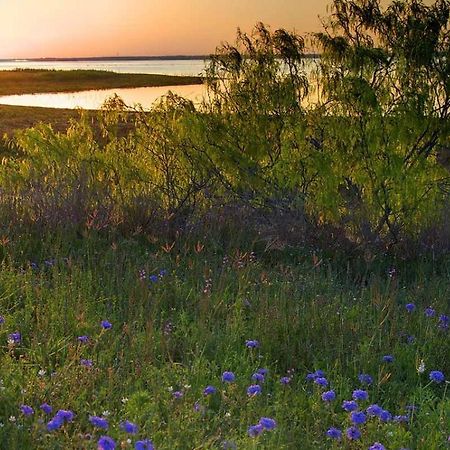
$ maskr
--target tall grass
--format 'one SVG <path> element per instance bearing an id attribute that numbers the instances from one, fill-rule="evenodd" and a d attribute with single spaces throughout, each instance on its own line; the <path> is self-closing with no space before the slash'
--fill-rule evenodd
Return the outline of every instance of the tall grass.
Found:
<path id="1" fill-rule="evenodd" d="M 5 320 L 0 329 L 2 394 L 0 448 L 95 448 L 99 436 L 107 433 L 128 449 L 127 439 L 149 438 L 161 449 L 221 448 L 226 440 L 242 448 L 292 449 L 365 448 L 377 440 L 389 448 L 446 449 L 449 404 L 446 382 L 438 384 L 428 380 L 431 369 L 448 373 L 449 332 L 439 315 L 448 314 L 448 272 L 433 277 L 430 265 L 413 274 L 397 267 L 397 272 L 374 271 L 362 285 L 333 267 L 315 266 L 310 258 L 288 255 L 288 265 L 231 244 L 225 254 L 219 254 L 206 243 L 180 242 L 169 251 L 136 238 L 109 240 L 95 235 L 76 239 L 63 234 L 39 242 L 24 235 L 21 239 L 4 245 L 0 277 L 1 313 Z M 361 427 L 362 438 L 352 443 L 344 437 L 342 443 L 333 443 L 324 433 L 333 426 L 345 429 L 350 426 L 349 415 L 340 405 L 358 388 L 368 389 L 369 402 L 359 402 L 362 410 L 374 402 L 394 415 L 406 415 L 405 422 L 383 422 L 374 417 Z M 74 411 L 75 419 L 57 431 L 47 432 L 46 425 L 51 418 L 38 409 L 45 401 L 54 408 Z M 337 397 L 329 405 L 320 398 L 324 390 L 304 377 L 321 368 Z M 246 428 L 258 422 L 261 416 L 275 418 L 278 428 L 257 438 L 248 437 Z M 245 393 L 259 367 L 267 369 L 260 396 L 250 397 Z M 103 415 L 111 422 L 109 431 L 96 430 L 88 421 L 90 415 Z M 127 436 L 117 425 L 127 418 L 141 427 L 137 436 Z M 23 335 L 19 344 L 7 344 L 8 335 L 18 330 Z M 224 371 L 234 371 L 236 383 L 222 383 L 221 376 Z M 36 414 L 26 417 L 18 410 L 22 404 L 33 406 Z M 370 374 L 374 381 L 366 387 L 357 380 L 360 373 Z M 207 397 L 202 392 L 208 384 L 217 388 L 217 392 Z M 246 348 L 246 340 L 258 340 L 258 348 Z M 101 320 L 111 321 L 112 329 L 102 330 Z M 430 306 L 437 312 L 428 318 L 423 311 Z M 89 335 L 88 344 L 79 343 L 78 336 Z M 393 363 L 382 362 L 383 355 L 393 355 Z M 404 305 L 414 302 L 416 311 L 408 312 Z M 92 368 L 82 364 L 82 359 L 92 360 Z M 289 384 L 281 384 L 281 377 L 289 377 Z M 173 396 L 176 391 L 183 393 L 181 399 Z M 426 368 L 419 374 L 422 359 Z"/>

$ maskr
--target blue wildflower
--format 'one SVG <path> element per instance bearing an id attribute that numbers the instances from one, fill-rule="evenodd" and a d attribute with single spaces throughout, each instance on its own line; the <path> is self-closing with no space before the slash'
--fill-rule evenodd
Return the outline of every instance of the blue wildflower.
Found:
<path id="1" fill-rule="evenodd" d="M 49 404 L 45 403 L 44 402 L 41 406 L 40 404 L 40 408 L 45 414 L 49 414 L 51 413 L 53 409 Z"/>
<path id="2" fill-rule="evenodd" d="M 405 305 L 406 310 L 410 313 L 415 311 L 416 306 L 415 308 L 415 304 L 411 303 L 409 303 Z"/>
<path id="3" fill-rule="evenodd" d="M 285 376 L 286 377 L 281 377 L 280 379 L 280 383 L 284 385 L 286 385 L 290 383 L 291 381 L 291 377 Z"/>
<path id="4" fill-rule="evenodd" d="M 253 438 L 255 438 L 262 434 L 262 433 L 264 430 L 263 426 L 260 424 L 256 424 L 258 425 L 253 425 L 248 428 L 248 435 Z"/>
<path id="5" fill-rule="evenodd" d="M 393 363 L 394 361 L 394 357 L 391 355 L 385 355 L 382 357 L 382 361 L 386 363 Z"/>
<path id="6" fill-rule="evenodd" d="M 373 404 L 368 407 L 367 407 L 366 411 L 369 416 L 379 416 L 383 410 L 380 406 L 376 404 Z"/>
<path id="7" fill-rule="evenodd" d="M 112 327 L 112 323 L 107 320 L 103 320 L 101 323 L 101 327 L 106 330 L 111 329 Z"/>
<path id="8" fill-rule="evenodd" d="M 368 395 L 367 391 L 359 389 L 353 391 L 352 398 L 355 400 L 363 401 L 367 401 L 368 399 Z"/>
<path id="9" fill-rule="evenodd" d="M 270 430 L 268 431 L 275 429 L 277 425 L 276 421 L 274 419 L 266 417 L 262 417 L 259 422 L 259 426 L 260 425 L 266 430 Z"/>
<path id="10" fill-rule="evenodd" d="M 183 397 L 183 392 L 179 391 L 174 391 L 172 394 L 174 398 L 179 399 Z"/>
<path id="11" fill-rule="evenodd" d="M 375 442 L 372 446 L 369 447 L 369 450 L 386 450 L 384 446 L 380 443 L 379 442 Z"/>
<path id="12" fill-rule="evenodd" d="M 264 375 L 257 372 L 253 374 L 251 378 L 253 381 L 260 382 L 264 382 Z"/>
<path id="13" fill-rule="evenodd" d="M 0 325 L 4 324 L 5 322 L 5 321 L 4 317 L 0 315 Z"/>
<path id="14" fill-rule="evenodd" d="M 154 450 L 154 446 L 152 441 L 148 439 L 144 440 L 136 441 L 135 446 L 135 450 Z"/>
<path id="15" fill-rule="evenodd" d="M 89 341 L 89 337 L 86 335 L 82 335 L 77 338 L 78 342 L 82 343 L 83 344 L 87 344 Z"/>
<path id="16" fill-rule="evenodd" d="M 330 402 L 335 400 L 336 398 L 336 396 L 335 391 L 331 390 L 324 392 L 321 396 L 322 400 L 326 402 Z"/>
<path id="17" fill-rule="evenodd" d="M 253 396 L 261 394 L 262 390 L 260 385 L 254 384 L 256 385 L 252 385 L 247 388 L 247 395 L 249 396 Z"/>
<path id="18" fill-rule="evenodd" d="M 449 328 L 449 318 L 447 315 L 442 314 L 439 318 L 439 328 L 446 330 Z"/>
<path id="19" fill-rule="evenodd" d="M 364 412 L 358 412 L 356 411 L 351 413 L 351 420 L 354 424 L 358 425 L 362 424 L 366 422 L 366 416 Z"/>
<path id="20" fill-rule="evenodd" d="M 58 429 L 64 424 L 64 420 L 62 417 L 56 416 L 50 420 L 47 424 L 47 430 L 50 431 L 54 431 Z"/>
<path id="21" fill-rule="evenodd" d="M 203 390 L 203 393 L 205 396 L 214 394 L 217 391 L 215 387 L 210 385 Z"/>
<path id="22" fill-rule="evenodd" d="M 392 415 L 389 411 L 385 410 L 384 410 L 378 415 L 379 419 L 383 422 L 388 422 L 392 420 Z"/>
<path id="23" fill-rule="evenodd" d="M 20 332 L 13 332 L 8 335 L 8 343 L 13 344 L 19 344 L 21 341 L 22 337 Z"/>
<path id="24" fill-rule="evenodd" d="M 149 278 L 149 280 L 153 283 L 157 283 L 159 280 L 158 276 L 153 274 L 154 275 L 150 275 Z"/>
<path id="25" fill-rule="evenodd" d="M 98 442 L 98 450 L 113 450 L 116 448 L 116 444 L 114 440 L 111 437 L 107 436 L 101 436 Z"/>
<path id="26" fill-rule="evenodd" d="M 58 410 L 57 414 L 56 412 L 56 417 L 58 417 L 62 419 L 64 421 L 69 422 L 73 421 L 74 417 L 75 416 L 73 412 L 69 410 Z"/>
<path id="27" fill-rule="evenodd" d="M 263 375 L 264 377 L 268 374 L 269 370 L 265 368 L 259 368 L 257 371 L 257 373 Z"/>
<path id="28" fill-rule="evenodd" d="M 343 400 L 342 407 L 345 411 L 350 412 L 354 411 L 358 409 L 358 404 L 354 401 L 344 401 Z"/>
<path id="29" fill-rule="evenodd" d="M 90 368 L 94 367 L 93 366 L 93 361 L 90 359 L 81 359 L 80 361 L 80 365 Z"/>
<path id="30" fill-rule="evenodd" d="M 89 421 L 94 427 L 104 429 L 108 429 L 109 425 L 107 419 L 101 417 L 95 416 L 90 416 L 89 419 Z"/>
<path id="31" fill-rule="evenodd" d="M 431 307 L 427 307 L 424 312 L 426 317 L 431 317 L 435 316 L 436 311 L 432 308 Z"/>
<path id="32" fill-rule="evenodd" d="M 332 427 L 328 429 L 326 433 L 329 438 L 333 439 L 340 440 L 342 436 L 342 432 L 340 429 L 333 427 Z"/>
<path id="33" fill-rule="evenodd" d="M 135 424 L 127 420 L 120 424 L 120 428 L 127 433 L 132 434 L 136 434 L 138 431 L 138 426 Z"/>
<path id="34" fill-rule="evenodd" d="M 324 387 L 328 386 L 328 382 L 326 378 L 324 377 L 318 377 L 314 379 L 314 383 L 320 386 Z"/>
<path id="35" fill-rule="evenodd" d="M 245 344 L 247 348 L 258 348 L 260 346 L 259 341 L 255 340 L 246 340 Z"/>
<path id="36" fill-rule="evenodd" d="M 357 427 L 351 427 L 346 430 L 346 434 L 349 440 L 356 440 L 360 439 L 361 435 L 361 433 Z"/>
<path id="37" fill-rule="evenodd" d="M 30 416 L 34 414 L 34 411 L 32 407 L 27 405 L 22 405 L 21 404 L 20 409 L 23 415 L 28 416 Z"/>
<path id="38" fill-rule="evenodd" d="M 445 377 L 443 373 L 440 371 L 435 370 L 430 372 L 429 377 L 430 380 L 436 383 L 442 383 L 444 380 L 445 382 Z"/>
<path id="39" fill-rule="evenodd" d="M 407 422 L 409 421 L 409 416 L 407 415 L 396 415 L 393 420 L 398 423 Z"/>
<path id="40" fill-rule="evenodd" d="M 226 383 L 231 383 L 235 382 L 235 375 L 233 372 L 229 371 L 224 371 L 222 375 L 222 381 Z"/>
<path id="41" fill-rule="evenodd" d="M 360 374 L 358 377 L 359 381 L 363 384 L 369 385 L 372 384 L 373 380 L 371 376 L 368 374 Z"/>

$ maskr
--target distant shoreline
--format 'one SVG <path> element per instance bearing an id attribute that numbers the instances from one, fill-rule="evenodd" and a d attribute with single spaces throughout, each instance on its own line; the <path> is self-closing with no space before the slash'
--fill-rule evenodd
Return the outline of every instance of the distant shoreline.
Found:
<path id="1" fill-rule="evenodd" d="M 168 55 L 166 56 L 112 56 L 90 57 L 53 58 L 52 57 L 46 58 L 0 58 L 0 62 L 81 62 L 85 61 L 89 62 L 104 61 L 156 61 L 185 60 L 210 60 L 212 55 Z M 313 59 L 321 57 L 317 54 L 312 53 L 310 54 L 305 54 L 304 59 Z"/>
<path id="2" fill-rule="evenodd" d="M 153 87 L 183 85 L 202 84 L 203 78 L 196 76 L 182 76 L 151 74 L 133 74 L 94 70 L 55 70 L 33 69 L 19 69 L 8 71 L 0 71 L 0 96 L 13 95 L 43 93 L 72 92 L 103 89 L 120 88 Z"/>

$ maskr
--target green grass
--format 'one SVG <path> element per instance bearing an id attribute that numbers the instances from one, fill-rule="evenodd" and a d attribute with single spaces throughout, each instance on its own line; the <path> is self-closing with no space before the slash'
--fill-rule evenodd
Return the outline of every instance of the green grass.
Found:
<path id="1" fill-rule="evenodd" d="M 39 123 L 51 124 L 52 128 L 56 131 L 66 131 L 70 120 L 76 118 L 80 115 L 77 110 L 63 109 L 33 107 L 0 105 L 0 136 L 6 134 L 10 136 L 17 130 L 33 127 Z"/>
<path id="2" fill-rule="evenodd" d="M 137 438 L 151 437 L 157 449 L 219 449 L 225 440 L 234 442 L 241 449 L 320 449 L 339 448 L 366 449 L 377 440 L 390 449 L 408 448 L 425 450 L 446 448 L 450 405 L 446 383 L 434 384 L 427 379 L 431 369 L 450 374 L 448 332 L 438 328 L 438 317 L 426 318 L 422 310 L 430 304 L 439 314 L 448 313 L 450 272 L 447 265 L 419 264 L 409 269 L 398 267 L 399 278 L 389 278 L 384 269 L 376 270 L 360 285 L 347 273 L 334 266 L 315 268 L 307 254 L 258 252 L 253 256 L 250 243 L 237 247 L 231 242 L 214 247 L 208 240 L 203 250 L 195 241 L 181 240 L 167 253 L 160 243 L 131 238 L 55 234 L 51 237 L 25 235 L 3 239 L 0 278 L 0 313 L 6 319 L 0 329 L 1 357 L 0 448 L 13 449 L 95 448 L 99 435 L 108 434 L 128 449 L 127 436 L 117 425 L 126 418 L 141 427 Z M 417 406 L 408 423 L 382 423 L 372 418 L 362 428 L 362 440 L 337 446 L 324 436 L 330 426 L 349 427 L 349 416 L 339 406 L 360 386 L 357 376 L 368 372 L 375 380 L 368 389 L 370 401 L 361 404 L 377 403 L 394 415 L 405 414 L 407 405 Z M 44 426 L 49 419 L 37 408 L 46 401 L 56 409 L 71 409 L 77 417 L 59 431 L 47 432 Z M 320 399 L 322 389 L 305 380 L 307 372 L 323 369 L 338 399 L 329 407 Z M 278 427 L 256 439 L 247 436 L 247 426 L 257 423 L 261 416 L 275 418 Z M 245 394 L 258 367 L 270 370 L 262 387 L 262 395 L 251 398 Z M 109 431 L 95 430 L 88 421 L 89 415 L 101 415 L 108 411 Z M 219 379 L 225 369 L 236 373 L 236 384 L 226 385 Z M 6 345 L 8 333 L 20 330 L 23 341 L 17 345 Z M 36 415 L 26 418 L 18 410 L 23 403 L 34 407 Z M 261 347 L 252 351 L 245 346 L 246 339 L 258 339 Z M 208 398 L 202 392 L 207 385 L 214 385 L 219 391 Z M 391 353 L 396 360 L 391 364 L 381 363 L 381 357 Z M 113 325 L 111 330 L 101 330 L 100 322 L 107 318 Z M 79 335 L 88 335 L 91 341 L 84 346 L 76 341 Z M 163 268 L 168 272 L 153 283 L 148 275 L 158 275 Z M 92 369 L 79 364 L 81 358 L 93 360 Z M 284 387 L 278 379 L 291 374 L 291 383 Z M 408 314 L 404 305 L 415 302 L 416 312 Z M 418 375 L 417 368 L 423 358 L 427 370 Z M 172 391 L 183 391 L 182 399 L 174 399 Z"/>
<path id="3" fill-rule="evenodd" d="M 199 77 L 187 76 L 178 76 L 151 74 L 125 74 L 106 71 L 88 70 L 74 70 L 68 71 L 58 70 L 30 70 L 0 71 L 0 96 L 6 95 L 63 92 L 69 92 L 100 89 L 119 88 L 147 87 L 180 85 L 201 84 L 203 80 Z"/>

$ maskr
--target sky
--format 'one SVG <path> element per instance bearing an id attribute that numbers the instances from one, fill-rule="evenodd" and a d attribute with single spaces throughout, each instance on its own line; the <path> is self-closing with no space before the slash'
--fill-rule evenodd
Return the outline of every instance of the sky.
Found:
<path id="1" fill-rule="evenodd" d="M 0 0 L 0 58 L 82 57 L 99 56 L 182 55 L 211 54 L 221 42 L 233 41 L 238 27 L 248 32 L 260 20 L 274 29 L 282 27 L 302 33 L 320 30 L 319 16 L 326 16 L 326 6 L 330 0 L 113 0 Z"/>

